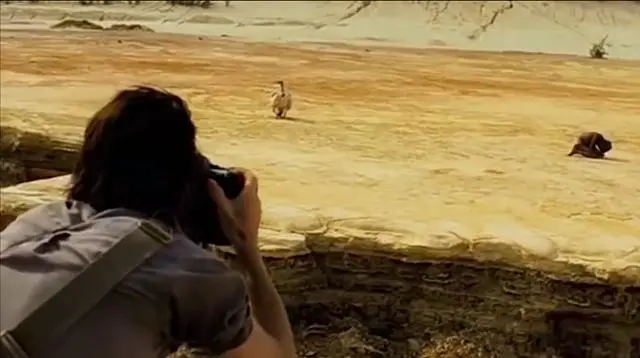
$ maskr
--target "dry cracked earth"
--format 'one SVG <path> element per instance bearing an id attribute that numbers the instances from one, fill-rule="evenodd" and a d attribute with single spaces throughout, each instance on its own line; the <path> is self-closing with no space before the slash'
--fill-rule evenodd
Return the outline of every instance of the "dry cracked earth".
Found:
<path id="1" fill-rule="evenodd" d="M 154 84 L 173 90 L 187 99 L 197 121 L 200 147 L 220 164 L 250 167 L 260 176 L 263 201 L 281 207 L 302 205 L 311 210 L 330 210 L 345 217 L 384 217 L 400 223 L 454 222 L 477 234 L 533 240 L 542 235 L 559 247 L 567 247 L 589 256 L 608 245 L 637 249 L 640 238 L 640 93 L 640 62 L 616 60 L 597 60 L 537 54 L 466 52 L 448 50 L 388 48 L 309 43 L 293 45 L 239 42 L 231 38 L 192 37 L 168 34 L 38 30 L 3 30 L 1 44 L 2 124 L 26 128 L 44 128 L 60 136 L 79 137 L 87 118 L 119 88 L 134 84 Z M 427 357 L 445 357 L 446 344 L 473 347 L 468 339 L 444 338 L 441 348 L 423 348 L 423 342 L 409 339 L 391 356 L 390 343 L 373 334 L 363 338 L 356 322 L 339 322 L 322 330 L 333 334 L 317 345 L 313 333 L 304 332 L 303 353 L 310 357 L 417 357 L 422 349 Z M 615 142 L 607 161 L 566 156 L 577 134 L 587 130 L 599 130 Z M 275 120 L 268 109 L 269 94 L 276 80 L 285 80 L 295 97 L 290 120 Z M 470 357 L 477 353 L 460 353 L 459 357 Z"/>

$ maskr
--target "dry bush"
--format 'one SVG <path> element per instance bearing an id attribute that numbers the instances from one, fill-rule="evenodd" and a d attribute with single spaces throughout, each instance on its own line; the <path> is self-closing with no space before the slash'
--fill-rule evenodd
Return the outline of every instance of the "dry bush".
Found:
<path id="1" fill-rule="evenodd" d="M 496 342 L 491 342 L 490 337 L 481 336 L 477 334 L 463 333 L 437 336 L 431 339 L 429 343 L 422 351 L 420 358 L 501 358 L 505 352 L 498 352 L 501 345 Z"/>
<path id="2" fill-rule="evenodd" d="M 174 6 L 176 5 L 183 6 L 194 7 L 209 8 L 213 2 L 209 0 L 175 0 L 171 1 L 172 0 L 166 2 Z"/>
<path id="3" fill-rule="evenodd" d="M 608 54 L 605 48 L 607 44 L 606 40 L 607 42 L 608 35 L 607 35 L 601 39 L 598 43 L 594 43 L 590 49 L 589 52 L 590 57 L 596 59 L 605 59 Z"/>
<path id="4" fill-rule="evenodd" d="M 109 5 L 113 3 L 116 3 L 117 1 L 106 0 L 100 1 L 91 1 L 81 0 L 78 2 L 82 5 Z"/>
<path id="5" fill-rule="evenodd" d="M 209 8 L 216 1 L 206 0 L 167 0 L 166 3 L 172 6 L 183 6 L 192 7 Z M 125 1 L 101 0 L 103 1 L 83 0 L 77 1 L 82 5 L 108 5 L 114 3 L 122 3 Z M 141 0 L 128 0 L 127 3 L 131 5 L 139 5 L 141 2 Z M 230 1 L 225 1 L 225 6 L 229 7 Z"/>
<path id="6" fill-rule="evenodd" d="M 525 352 L 519 350 L 519 344 L 513 341 L 511 337 L 506 336 L 499 332 L 492 332 L 484 330 L 472 329 L 464 329 L 456 332 L 450 332 L 446 334 L 437 334 L 431 338 L 423 348 L 419 358 L 512 358 L 525 356 L 531 358 L 562 358 L 551 348 L 539 348 L 531 347 L 535 351 Z"/>
<path id="7" fill-rule="evenodd" d="M 532 358 L 562 358 L 550 350 L 546 349 L 541 351 L 525 353 L 518 350 L 518 344 L 500 332 L 491 332 L 474 329 L 464 329 L 459 331 L 443 333 L 428 337 L 391 339 L 372 334 L 370 330 L 361 322 L 352 318 L 346 318 L 339 319 L 332 319 L 328 325 L 310 325 L 294 326 L 299 357 L 328 358 L 340 358 L 344 357 L 357 358 L 512 358 L 526 356 Z M 166 358 L 197 358 L 212 357 L 205 353 L 183 348 Z"/>

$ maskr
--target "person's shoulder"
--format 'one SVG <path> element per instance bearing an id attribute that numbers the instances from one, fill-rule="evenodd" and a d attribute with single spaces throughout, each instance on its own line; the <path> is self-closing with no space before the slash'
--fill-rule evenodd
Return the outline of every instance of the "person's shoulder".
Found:
<path id="1" fill-rule="evenodd" d="M 58 201 L 49 202 L 38 205 L 27 210 L 18 215 L 11 223 L 29 221 L 35 218 L 40 219 L 44 217 L 54 217 L 64 216 L 62 215 L 67 209 L 67 201 L 61 200 L 56 200 Z"/>
<path id="2" fill-rule="evenodd" d="M 171 232 L 172 239 L 164 251 L 164 255 L 171 259 L 178 260 L 185 258 L 194 258 L 201 259 L 214 257 L 211 252 L 203 248 L 190 239 L 183 233 L 179 231 Z"/>
<path id="3" fill-rule="evenodd" d="M 219 257 L 213 252 L 207 250 L 201 247 L 192 241 L 181 232 L 172 233 L 172 239 L 168 244 L 157 253 L 149 263 L 153 267 L 159 269 L 167 275 L 176 276 L 189 276 L 212 275 L 217 275 L 231 271 L 231 268 Z"/>
<path id="4" fill-rule="evenodd" d="M 162 292 L 164 298 L 170 297 L 172 319 L 175 329 L 171 332 L 175 341 L 190 342 L 190 346 L 215 354 L 233 348 L 245 341 L 251 330 L 251 321 L 249 296 L 245 281 L 241 273 L 234 270 L 212 252 L 205 250 L 179 233 L 171 243 L 161 251 L 141 272 L 146 272 L 146 284 L 156 292 Z"/>
<path id="5" fill-rule="evenodd" d="M 19 240 L 45 232 L 54 230 L 59 227 L 69 224 L 67 202 L 61 200 L 38 205 L 24 212 L 16 217 L 2 230 L 1 235 L 4 241 Z"/>

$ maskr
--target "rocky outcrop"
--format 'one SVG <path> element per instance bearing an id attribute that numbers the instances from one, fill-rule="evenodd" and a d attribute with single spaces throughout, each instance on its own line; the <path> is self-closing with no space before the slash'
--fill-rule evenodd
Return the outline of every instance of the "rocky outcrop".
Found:
<path id="1" fill-rule="evenodd" d="M 395 340 L 408 340 L 467 329 L 497 332 L 511 342 L 513 356 L 527 357 L 552 350 L 566 357 L 637 357 L 640 337 L 640 251 L 636 246 L 622 250 L 603 243 L 599 253 L 588 257 L 552 242 L 529 242 L 507 237 L 465 237 L 459 234 L 462 230 L 450 222 L 427 226 L 414 223 L 393 223 L 380 218 L 351 218 L 287 207 L 266 207 L 261 232 L 261 250 L 294 321 L 326 326 L 335 317 L 352 317 L 363 323 L 371 333 Z M 22 212 L 41 203 L 61 198 L 69 177 L 64 176 L 3 188 L 0 215 L 2 228 Z M 218 253 L 233 262 L 233 251 L 226 248 L 214 248 Z"/>
<path id="2" fill-rule="evenodd" d="M 14 185 L 23 182 L 28 181 L 27 176 L 26 169 L 21 164 L 21 163 L 10 160 L 5 160 L 4 158 L 0 158 L 0 187 L 4 187 Z"/>
<path id="3" fill-rule="evenodd" d="M 127 31 L 148 32 L 155 32 L 154 30 L 146 26 L 138 24 L 114 24 L 109 27 L 104 29 L 104 30 L 109 31 Z"/>
<path id="4" fill-rule="evenodd" d="M 53 177 L 63 175 L 66 173 L 65 172 L 54 170 L 25 167 L 21 161 L 2 158 L 0 158 L 0 187 L 4 187 L 30 181 Z"/>
<path id="5" fill-rule="evenodd" d="M 118 31 L 129 31 L 150 32 L 154 32 L 154 30 L 146 26 L 138 24 L 114 24 L 109 27 L 104 27 L 100 25 L 87 20 L 67 19 L 51 26 L 51 29 L 70 29 L 93 30 Z"/>
<path id="6" fill-rule="evenodd" d="M 23 182 L 59 176 L 70 172 L 76 160 L 80 142 L 48 135 L 46 129 L 32 129 L 26 130 L 3 124 L 0 128 L 0 187 L 9 186 Z"/>
<path id="7" fill-rule="evenodd" d="M 71 172 L 77 159 L 81 141 L 77 136 L 52 135 L 48 132 L 50 128 L 33 126 L 27 124 L 23 127 L 3 124 L 0 127 L 0 159 L 17 172 L 32 172 L 31 176 L 25 173 L 21 174 L 22 181 L 32 180 L 56 176 Z M 9 173 L 3 169 L 1 174 L 5 176 Z"/>
<path id="8" fill-rule="evenodd" d="M 73 29 L 94 30 L 105 30 L 102 26 L 86 20 L 67 19 L 51 26 L 52 29 L 69 29 L 69 28 Z"/>

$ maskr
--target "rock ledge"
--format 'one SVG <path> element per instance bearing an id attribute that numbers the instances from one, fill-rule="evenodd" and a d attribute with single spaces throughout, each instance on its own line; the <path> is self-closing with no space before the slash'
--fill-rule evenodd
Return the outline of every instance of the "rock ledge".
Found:
<path id="1" fill-rule="evenodd" d="M 610 355 L 597 355 L 604 357 L 630 357 L 637 352 L 640 335 L 640 250 L 636 247 L 610 249 L 604 243 L 597 255 L 592 247 L 588 253 L 560 245 L 542 236 L 506 237 L 491 233 L 491 228 L 474 236 L 461 223 L 449 222 L 424 223 L 392 222 L 379 218 L 348 218 L 335 213 L 287 207 L 265 207 L 261 234 L 261 250 L 295 322 L 328 323 L 332 317 L 353 316 L 372 330 L 396 339 L 421 337 L 461 327 L 498 331 L 518 341 L 518 356 L 528 356 L 545 347 L 551 347 L 559 352 L 593 351 L 594 347 Z M 0 227 L 4 227 L 21 213 L 39 204 L 62 198 L 69 176 L 61 176 L 3 188 L 1 192 Z M 233 264 L 233 252 L 228 248 L 213 248 Z"/>

